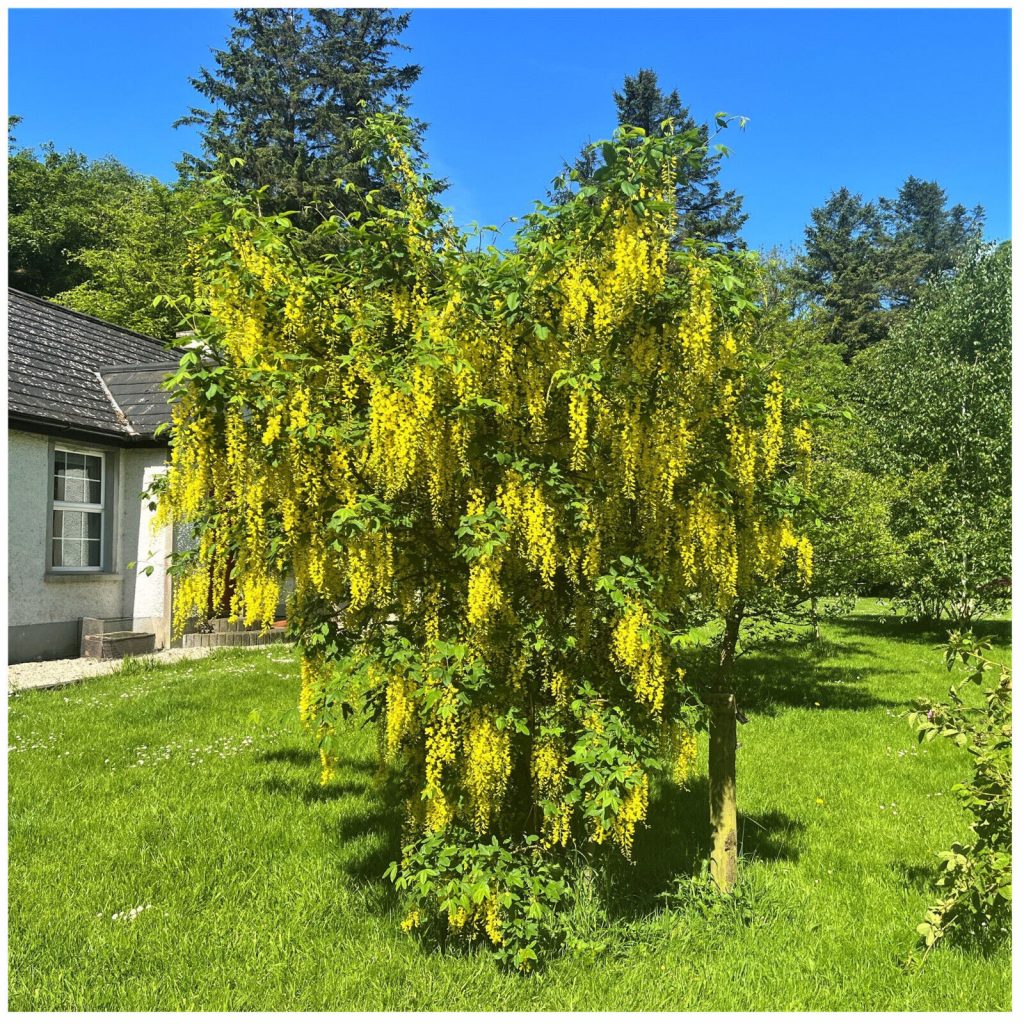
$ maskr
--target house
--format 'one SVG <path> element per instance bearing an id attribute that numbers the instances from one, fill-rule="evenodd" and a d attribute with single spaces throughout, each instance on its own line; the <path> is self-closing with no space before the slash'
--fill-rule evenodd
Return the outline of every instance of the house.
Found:
<path id="1" fill-rule="evenodd" d="M 174 541 L 171 528 L 152 530 L 152 513 L 141 495 L 166 465 L 167 441 L 156 429 L 170 418 L 166 393 L 158 386 L 176 366 L 181 353 L 156 340 L 10 288 L 8 300 L 8 546 L 9 662 L 79 656 L 82 619 L 125 620 L 128 629 L 154 633 L 158 649 L 170 643 L 170 579 L 164 569 Z"/>

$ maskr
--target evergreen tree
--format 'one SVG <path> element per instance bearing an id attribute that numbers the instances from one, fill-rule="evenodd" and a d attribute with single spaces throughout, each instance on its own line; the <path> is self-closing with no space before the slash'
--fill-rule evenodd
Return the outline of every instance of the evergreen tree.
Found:
<path id="1" fill-rule="evenodd" d="M 812 210 L 810 223 L 805 229 L 805 252 L 798 262 L 796 279 L 806 299 L 817 306 L 819 316 L 824 319 L 827 340 L 842 346 L 847 357 L 882 340 L 887 335 L 893 312 L 909 305 L 930 278 L 951 269 L 980 237 L 985 211 L 979 206 L 970 211 L 961 205 L 947 208 L 947 194 L 938 184 L 909 176 L 894 199 L 881 198 L 874 204 L 844 187 L 833 193 L 825 205 Z"/>
<path id="2" fill-rule="evenodd" d="M 676 193 L 680 221 L 679 238 L 721 243 L 730 248 L 743 247 L 738 234 L 748 216 L 742 212 L 742 198 L 731 190 L 724 192 L 718 178 L 722 155 L 708 150 L 709 130 L 707 124 L 698 124 L 683 104 L 677 91 L 666 94 L 659 87 L 656 73 L 650 69 L 642 69 L 634 76 L 625 76 L 622 91 L 613 93 L 618 125 L 641 128 L 649 136 L 660 134 L 662 122 L 671 117 L 676 131 L 698 131 L 700 141 L 697 150 L 703 155 L 695 166 L 681 167 Z M 583 184 L 590 181 L 600 164 L 597 154 L 587 145 L 574 164 L 576 179 Z M 553 200 L 559 204 L 568 198 L 569 189 L 562 185 L 552 193 Z"/>
<path id="3" fill-rule="evenodd" d="M 892 306 L 906 307 L 929 277 L 952 269 L 961 255 L 975 242 L 980 240 L 985 211 L 979 205 L 970 211 L 960 204 L 947 209 L 947 194 L 938 184 L 909 176 L 903 184 L 894 200 L 880 199 L 879 207 L 888 235 L 888 247 L 886 273 L 886 292 Z"/>
<path id="4" fill-rule="evenodd" d="M 311 227 L 332 213 L 346 209 L 345 195 L 335 181 L 351 182 L 364 191 L 375 184 L 351 143 L 353 119 L 373 112 L 400 109 L 406 105 L 406 93 L 421 73 L 417 65 L 392 66 L 389 51 L 408 48 L 397 42 L 410 17 L 383 9 L 310 9 L 244 8 L 235 12 L 235 25 L 225 50 L 215 51 L 215 70 L 202 69 L 191 84 L 214 105 L 210 110 L 194 108 L 175 124 L 201 126 L 202 156 L 186 155 L 179 167 L 184 175 L 201 175 L 228 166 L 235 157 L 245 161 L 231 171 L 236 184 L 245 191 L 266 188 L 261 204 L 264 212 L 297 211 L 300 223 Z"/>
<path id="5" fill-rule="evenodd" d="M 805 230 L 805 253 L 797 263 L 796 276 L 798 284 L 808 298 L 816 304 L 826 340 L 843 347 L 849 355 L 879 341 L 885 334 L 886 314 L 883 304 L 884 286 L 881 255 L 886 249 L 882 224 L 877 207 L 843 187 L 832 194 L 824 206 L 812 210 L 811 223 Z"/>

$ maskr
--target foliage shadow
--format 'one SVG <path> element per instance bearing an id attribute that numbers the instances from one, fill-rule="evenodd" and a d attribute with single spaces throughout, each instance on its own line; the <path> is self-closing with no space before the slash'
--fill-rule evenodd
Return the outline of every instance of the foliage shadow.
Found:
<path id="1" fill-rule="evenodd" d="M 945 645 L 949 632 L 958 628 L 953 621 L 927 619 L 917 620 L 904 618 L 897 613 L 885 616 L 871 615 L 849 615 L 835 621 L 834 628 L 849 634 L 857 634 L 926 645 Z M 1005 619 L 983 618 L 973 623 L 971 629 L 976 637 L 991 636 L 999 645 L 1010 645 L 1012 621 Z"/>
<path id="2" fill-rule="evenodd" d="M 736 663 L 735 684 L 738 704 L 743 712 L 755 712 L 771 717 L 784 708 L 806 709 L 816 707 L 839 710 L 863 710 L 874 707 L 890 707 L 895 701 L 882 699 L 872 694 L 868 688 L 837 678 L 830 678 L 841 670 L 824 665 L 797 650 L 780 645 L 746 652 Z M 862 645 L 841 645 L 841 657 L 848 659 L 864 651 Z M 870 670 L 872 676 L 895 675 L 895 670 L 872 666 Z M 828 644 L 829 658 L 838 656 L 834 644 Z"/>
<path id="3" fill-rule="evenodd" d="M 634 849 L 635 863 L 629 866 L 619 859 L 610 858 L 600 887 L 602 899 L 609 917 L 627 921 L 646 917 L 663 905 L 664 895 L 682 874 L 698 875 L 710 847 L 710 824 L 707 777 L 697 777 L 683 790 L 668 784 L 658 785 L 652 795 L 648 816 L 649 828 L 638 831 Z M 744 860 L 774 861 L 799 859 L 800 836 L 807 826 L 778 810 L 762 810 L 753 814 L 741 811 L 738 815 L 740 853 Z"/>

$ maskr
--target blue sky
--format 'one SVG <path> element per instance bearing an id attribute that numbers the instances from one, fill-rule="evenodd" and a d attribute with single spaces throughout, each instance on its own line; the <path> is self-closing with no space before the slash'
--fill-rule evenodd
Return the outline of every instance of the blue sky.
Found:
<path id="1" fill-rule="evenodd" d="M 606 136 L 615 125 L 611 91 L 642 66 L 654 68 L 664 89 L 676 88 L 695 116 L 707 120 L 719 109 L 751 118 L 744 133 L 731 128 L 723 140 L 735 151 L 723 168 L 722 181 L 745 196 L 747 242 L 759 248 L 800 244 L 810 210 L 842 184 L 869 197 L 894 194 L 907 175 L 940 181 L 952 201 L 986 207 L 988 237 L 1002 239 L 1010 236 L 1010 12 L 1006 10 L 724 10 L 434 10 L 416 10 L 404 39 L 424 72 L 412 92 L 413 112 L 430 124 L 426 142 L 433 168 L 452 183 L 446 199 L 460 222 L 498 223 L 527 211 L 583 142 Z M 230 32 L 229 9 L 36 9 L 9 11 L 9 107 L 24 118 L 16 137 L 22 146 L 50 142 L 97 157 L 113 154 L 134 169 L 168 180 L 182 151 L 197 148 L 192 129 L 171 129 L 172 122 L 200 100 L 187 82 Z"/>

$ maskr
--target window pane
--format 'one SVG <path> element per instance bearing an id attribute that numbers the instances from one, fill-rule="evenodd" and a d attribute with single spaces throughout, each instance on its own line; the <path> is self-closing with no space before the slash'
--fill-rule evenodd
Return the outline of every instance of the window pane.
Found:
<path id="1" fill-rule="evenodd" d="M 54 452 L 54 492 L 53 496 L 56 501 L 64 500 L 64 493 L 65 453 L 58 450 Z"/>
<path id="2" fill-rule="evenodd" d="M 70 502 L 84 502 L 88 501 L 87 484 L 84 467 L 73 467 L 69 465 L 66 469 L 64 477 L 64 489 L 65 495 L 63 500 Z"/>
<path id="3" fill-rule="evenodd" d="M 102 459 L 98 456 L 92 456 L 71 452 L 55 450 L 54 457 L 54 500 L 81 503 L 101 504 Z"/>
<path id="4" fill-rule="evenodd" d="M 52 541 L 51 558 L 53 567 L 75 569 L 101 569 L 103 513 L 54 507 L 52 511 Z M 102 483 L 103 459 L 99 456 L 54 449 L 54 501 L 97 506 L 102 505 Z"/>
<path id="5" fill-rule="evenodd" d="M 80 568 L 84 566 L 86 552 L 85 547 L 85 542 L 79 539 L 63 539 L 54 543 L 54 565 L 71 568 Z"/>
<path id="6" fill-rule="evenodd" d="M 62 514 L 63 525 L 59 535 L 65 539 L 76 539 L 80 540 L 85 536 L 86 518 L 89 514 L 80 511 L 64 510 Z"/>

